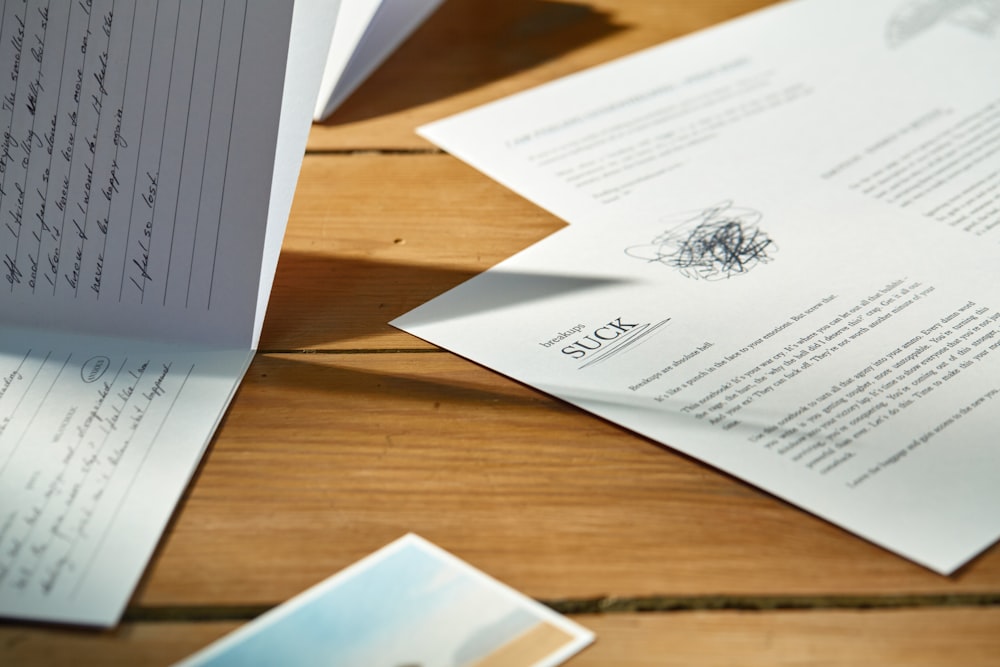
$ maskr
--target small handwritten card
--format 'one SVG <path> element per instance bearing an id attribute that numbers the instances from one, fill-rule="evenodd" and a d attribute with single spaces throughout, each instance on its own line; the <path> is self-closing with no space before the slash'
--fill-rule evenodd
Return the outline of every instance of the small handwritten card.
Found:
<path id="1" fill-rule="evenodd" d="M 537 666 L 558 665 L 594 641 L 593 633 L 500 583 L 416 535 L 410 533 L 342 571 L 180 663 L 179 667 L 277 664 L 359 666 L 386 665 L 393 666 Z"/>

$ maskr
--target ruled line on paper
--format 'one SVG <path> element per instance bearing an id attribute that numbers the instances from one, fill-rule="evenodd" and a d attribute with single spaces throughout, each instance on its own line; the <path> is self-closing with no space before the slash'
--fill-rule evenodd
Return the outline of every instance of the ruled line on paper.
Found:
<path id="1" fill-rule="evenodd" d="M 202 210 L 205 180 L 204 176 L 207 170 L 209 150 L 205 149 L 202 157 L 201 176 L 197 181 L 197 205 L 190 251 L 191 262 L 187 275 L 187 283 L 185 294 L 184 307 L 188 308 L 190 304 L 191 288 L 194 272 L 194 261 L 200 223 L 202 218 L 200 214 Z M 211 144 L 212 119 L 215 106 L 216 96 L 213 92 L 216 90 L 221 59 L 222 30 L 225 23 L 225 12 L 230 3 L 225 0 L 222 4 L 222 14 L 220 18 L 219 37 L 215 42 L 216 47 L 211 88 L 213 94 L 209 97 L 208 124 L 206 132 L 206 148 Z"/>
<path id="2" fill-rule="evenodd" d="M 37 108 L 37 97 L 42 84 L 41 80 L 42 72 L 40 56 L 35 58 L 38 62 L 37 72 L 33 81 L 29 82 L 28 87 L 29 98 L 27 104 L 31 114 L 31 125 L 26 142 L 27 146 L 23 149 L 27 152 L 25 159 L 27 163 L 25 167 L 26 172 L 30 172 L 31 159 L 36 152 L 36 147 L 41 148 L 36 142 L 38 136 L 36 132 Z M 24 199 L 30 184 L 26 178 L 24 184 L 18 188 L 20 193 L 20 204 L 16 216 L 12 216 L 12 221 L 18 228 L 15 241 L 14 256 L 15 262 L 19 255 L 23 226 Z M 47 32 L 48 24 L 47 20 L 42 20 L 42 34 L 41 39 L 43 47 Z M 9 172 L 5 168 L 4 173 L 4 185 L 0 187 L 0 198 L 6 190 L 6 179 Z M 24 61 L 24 40 L 22 39 L 19 58 Z M 47 17 L 48 7 L 46 6 L 43 16 Z M 32 56 L 38 52 L 31 49 Z M 12 126 L 8 124 L 8 133 Z M 10 287 L 13 289 L 13 280 Z M 17 94 L 15 89 L 15 98 Z"/>
<path id="3" fill-rule="evenodd" d="M 19 448 L 23 444 L 33 425 L 42 407 L 61 377 L 63 371 L 72 358 L 72 353 L 68 354 L 59 371 L 41 399 L 37 404 L 21 435 L 11 450 L 0 469 L 0 479 L 1 479 L 10 462 L 16 454 Z M 52 354 L 51 350 L 46 353 L 36 369 L 13 409 L 4 416 L 4 431 L 6 427 L 17 415 L 25 398 L 29 396 L 34 384 L 45 368 Z M 25 356 L 25 362 L 31 357 L 31 349 Z M 0 436 L 4 432 L 0 431 Z"/>
<path id="4" fill-rule="evenodd" d="M 108 242 L 112 213 L 117 195 L 120 191 L 120 181 L 118 177 L 120 149 L 123 143 L 120 133 L 124 101 L 128 99 L 129 83 L 128 73 L 131 68 L 133 50 L 132 46 L 137 12 L 133 6 L 132 18 L 128 35 L 127 54 L 125 60 L 125 79 L 122 85 L 122 104 L 116 113 L 117 124 L 113 140 L 114 148 L 111 164 L 111 171 L 107 180 L 107 189 L 104 194 L 108 201 L 107 216 L 105 220 L 104 239 L 101 256 L 102 263 L 108 252 Z M 101 275 L 97 279 L 97 297 L 100 298 L 102 284 Z"/>
<path id="5" fill-rule="evenodd" d="M 281 107 L 270 92 L 280 88 L 286 71 L 277 65 L 288 47 L 281 32 L 291 7 L 229 0 L 190 4 L 175 0 L 85 0 L 68 4 L 45 0 L 21 0 L 0 9 L 0 63 L 13 52 L 11 37 L 14 11 L 34 17 L 26 26 L 25 43 L 40 45 L 29 64 L 20 66 L 20 83 L 0 79 L 0 99 L 19 94 L 15 109 L 0 113 L 0 134 L 10 121 L 13 128 L 12 167 L 0 176 L 11 185 L 0 206 L 0 222 L 7 223 L 22 182 L 26 184 L 19 239 L 0 224 L 0 276 L 9 278 L 0 290 L 0 304 L 9 314 L 4 323 L 43 328 L 71 326 L 81 332 L 132 335 L 237 340 L 254 321 L 260 282 L 258 258 L 269 214 L 268 201 Z M 34 117 L 26 108 L 28 84 L 40 83 Z"/>
<path id="6" fill-rule="evenodd" d="M 16 367 L 24 370 L 24 362 L 37 365 L 30 379 L 21 373 L 17 389 L 32 414 L 19 414 L 17 407 L 0 413 L 6 420 L 14 419 L 22 432 L 0 472 L 0 493 L 16 519 L 0 516 L 0 593 L 49 596 L 56 588 L 78 587 L 86 572 L 78 561 L 82 556 L 90 559 L 110 529 L 109 515 L 117 516 L 137 477 L 194 371 L 195 361 L 184 364 L 186 371 L 176 372 L 175 359 L 157 353 L 135 359 L 129 354 L 116 359 L 100 354 L 72 364 L 73 352 L 61 353 L 58 368 L 50 362 L 54 352 L 26 354 Z M 46 386 L 35 389 L 36 381 L 45 378 Z M 34 435 L 29 441 L 24 438 L 29 431 Z"/>
<path id="7" fill-rule="evenodd" d="M 55 93 L 55 108 L 51 110 L 50 130 L 45 136 L 49 158 L 43 177 L 44 191 L 38 190 L 40 201 L 37 207 L 36 218 L 40 227 L 35 234 L 37 242 L 35 262 L 36 266 L 42 265 L 43 257 L 43 243 L 46 238 L 53 240 L 52 231 L 48 228 L 46 213 L 48 209 L 52 179 L 52 162 L 55 150 L 55 143 L 57 131 L 59 127 L 59 115 L 58 110 L 62 105 L 63 85 L 67 51 L 66 47 L 71 23 L 67 17 L 63 39 L 54 45 L 59 50 L 59 81 Z M 33 295 L 36 291 L 38 286 L 37 272 L 30 286 Z M 51 52 L 50 44 L 46 42 L 45 53 Z M 49 109 L 44 112 L 45 117 L 49 117 Z M 53 17 L 50 11 L 48 20 L 52 21 Z M 51 285 L 55 290 L 55 281 Z"/>
<path id="8" fill-rule="evenodd" d="M 75 108 L 71 115 L 71 129 L 69 155 L 66 159 L 68 163 L 67 172 L 64 188 L 67 195 L 72 191 L 74 170 L 73 166 L 77 158 L 77 147 L 79 139 L 78 127 L 81 103 L 84 96 L 83 89 L 84 73 L 86 66 L 86 58 L 93 14 L 93 11 L 87 13 L 87 27 L 80 43 L 81 63 L 77 70 L 75 94 L 74 96 Z M 66 225 L 67 213 L 73 206 L 68 200 L 62 200 L 59 240 L 57 247 L 54 271 L 53 290 L 57 289 L 59 284 L 58 275 L 62 270 L 63 247 L 66 237 Z"/>
<path id="9" fill-rule="evenodd" d="M 194 102 L 194 87 L 196 79 L 196 64 L 198 60 L 198 52 L 204 16 L 204 3 L 199 7 L 199 19 L 195 39 L 194 60 L 188 90 L 188 112 L 184 128 L 180 160 L 182 171 L 174 201 L 174 216 L 177 221 L 180 205 L 183 180 L 183 167 L 188 146 L 188 135 L 191 124 L 192 107 Z M 169 247 L 167 255 L 167 265 L 164 279 L 165 287 L 161 304 L 166 305 L 169 292 L 171 269 L 173 265 L 174 245 L 179 220 L 171 227 Z"/>
<path id="10" fill-rule="evenodd" d="M 14 61 L 9 82 L 1 82 L 3 145 L 0 179 L 0 215 L 10 242 L 2 256 L 7 293 L 23 297 L 42 293 L 61 299 L 105 300 L 108 286 L 118 284 L 117 303 L 143 303 L 154 294 L 160 306 L 213 308 L 219 258 L 228 232 L 220 228 L 230 206 L 225 190 L 232 177 L 228 154 L 237 137 L 232 118 L 243 95 L 240 83 L 249 11 L 246 0 L 226 0 L 208 5 L 186 5 L 178 0 L 143 1 L 101 0 L 62 4 L 46 0 L 27 0 L 24 4 L 8 5 L 0 16 L 0 52 Z M 11 25 L 19 27 L 15 40 Z"/>
<path id="11" fill-rule="evenodd" d="M 177 14 L 173 34 L 173 46 L 171 54 L 171 60 L 168 77 L 166 103 L 163 120 L 160 126 L 160 141 L 157 159 L 156 177 L 151 190 L 152 202 L 146 202 L 150 209 L 146 229 L 153 231 L 157 222 L 157 207 L 159 203 L 160 176 L 162 172 L 167 122 L 169 115 L 175 71 L 180 20 L 182 8 L 178 3 Z M 139 277 L 142 282 L 131 277 L 130 281 L 138 288 L 140 295 L 139 303 L 145 303 L 146 283 L 150 280 L 149 271 L 149 262 L 153 247 L 153 238 L 151 233 L 147 239 L 147 245 L 142 248 L 143 252 L 141 261 L 133 258 L 132 262 L 139 268 Z"/>
<path id="12" fill-rule="evenodd" d="M 221 215 L 224 208 L 226 190 L 225 185 L 228 179 L 229 163 L 229 148 L 232 144 L 234 126 L 230 123 L 229 132 L 229 140 L 227 144 L 226 158 L 223 179 L 223 188 L 219 206 L 219 218 L 216 230 L 215 242 L 208 290 L 207 308 L 211 309 L 212 300 L 215 283 L 215 273 L 218 260 L 219 243 L 222 225 Z M 240 34 L 240 40 L 235 79 L 238 85 L 243 56 L 244 39 L 246 32 L 247 8 L 244 4 L 242 27 Z M 238 95 L 234 89 L 231 117 L 235 114 Z"/>
<path id="13" fill-rule="evenodd" d="M 196 364 L 192 364 L 185 375 L 170 404 L 144 452 L 135 470 L 105 527 L 95 544 L 90 557 L 79 573 L 77 582 L 70 595 L 71 598 L 75 598 L 93 567 L 96 558 L 105 543 L 110 532 L 123 508 L 126 504 L 135 483 L 147 460 L 155 442 L 157 442 L 163 429 L 174 409 L 178 399 L 182 393 L 195 369 Z"/>

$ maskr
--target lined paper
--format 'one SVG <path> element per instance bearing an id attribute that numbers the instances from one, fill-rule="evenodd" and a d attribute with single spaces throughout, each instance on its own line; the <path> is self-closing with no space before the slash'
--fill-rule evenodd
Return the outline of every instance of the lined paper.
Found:
<path id="1" fill-rule="evenodd" d="M 116 623 L 252 357 L 307 133 L 337 5 L 326 0 L 274 3 L 261 0 L 72 0 L 0 0 L 0 527 L 0 616 L 108 626 Z"/>
<path id="2" fill-rule="evenodd" d="M 188 327 L 192 338 L 218 338 L 231 328 L 245 338 L 253 319 L 260 262 L 234 260 L 263 239 L 280 103 L 291 16 L 291 5 L 228 0 L 190 4 L 175 0 L 87 0 L 70 3 L 30 0 L 4 3 L 0 36 L 3 46 L 0 62 L 10 63 L 0 80 L 4 135 L 0 164 L 0 207 L 3 265 L 0 301 L 17 303 L 25 324 L 37 323 L 39 315 L 53 324 L 70 319 L 98 332 L 108 316 L 119 318 L 118 330 L 129 334 L 155 331 L 164 324 L 176 329 L 177 314 L 192 310 L 209 318 Z M 65 317 L 50 310 L 56 305 L 70 308 Z"/>
<path id="3" fill-rule="evenodd" d="M 248 350 L 195 350 L 117 339 L 3 329 L 4 342 L 0 348 L 0 614 L 81 623 L 110 624 L 116 619 L 142 571 L 171 512 L 253 353 Z"/>

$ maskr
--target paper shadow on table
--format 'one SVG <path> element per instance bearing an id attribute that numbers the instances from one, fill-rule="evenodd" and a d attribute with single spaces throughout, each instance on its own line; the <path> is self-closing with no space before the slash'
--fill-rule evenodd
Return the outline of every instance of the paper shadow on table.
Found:
<path id="1" fill-rule="evenodd" d="M 570 385 L 531 387 L 487 371 L 470 371 L 471 366 L 451 365 L 428 372 L 425 368 L 376 359 L 387 355 L 369 355 L 367 360 L 343 362 L 336 356 L 286 355 L 258 357 L 248 373 L 246 384 L 264 384 L 272 400 L 281 403 L 299 402 L 300 412 L 321 411 L 332 400 L 358 402 L 358 420 L 337 424 L 344 434 L 373 418 L 362 405 L 386 405 L 391 407 L 376 418 L 390 423 L 407 425 L 396 446 L 415 436 L 416 423 L 431 429 L 436 421 L 444 431 L 439 437 L 456 445 L 489 431 L 490 420 L 496 420 L 497 429 L 510 434 L 503 445 L 507 448 L 530 447 L 536 452 L 551 446 L 537 440 L 538 429 L 529 425 L 543 423 L 574 438 L 586 437 L 591 447 L 620 447 L 626 439 L 647 443 L 689 471 L 700 469 L 718 480 L 709 483 L 699 478 L 698 486 L 708 494 L 706 501 L 713 502 L 725 497 L 752 504 L 754 511 L 776 512 L 795 521 L 776 540 L 793 554 L 805 543 L 812 554 L 819 553 L 838 562 L 838 567 L 856 572 L 879 570 L 887 576 L 906 575 L 930 582 L 957 582 L 995 567 L 1000 550 L 994 543 L 953 573 L 944 577 L 870 541 L 822 516 L 754 483 L 662 441 L 618 425 L 599 414 L 604 406 L 652 414 L 680 437 L 696 422 L 711 427 L 680 411 L 653 407 L 630 392 L 585 390 Z M 758 425 L 774 424 L 775 414 L 747 408 L 747 420 Z M 375 438 L 351 446 L 369 449 L 376 458 L 385 452 L 383 440 Z M 593 452 L 566 466 L 603 465 Z M 593 426 L 598 421 L 620 430 L 621 436 Z M 557 437 L 551 451 L 564 451 L 565 439 Z M 469 431 L 458 425 L 461 420 L 473 425 Z M 762 556 L 775 556 L 770 549 Z"/>
<path id="2" fill-rule="evenodd" d="M 261 352 L 321 347 L 340 342 L 396 332 L 388 322 L 478 274 L 476 270 L 410 264 L 351 257 L 336 257 L 287 250 L 280 257 L 259 348 Z M 526 301 L 555 297 L 573 292 L 618 284 L 616 280 L 583 276 L 546 276 L 507 272 L 499 279 L 489 297 L 469 305 L 468 312 L 480 312 Z"/>
<path id="3" fill-rule="evenodd" d="M 409 438 L 431 438 L 417 428 L 442 429 L 436 441 L 441 447 L 454 447 L 489 432 L 491 422 L 505 434 L 504 448 L 511 451 L 530 446 L 534 455 L 544 451 L 565 453 L 566 438 L 588 440 L 589 454 L 565 466 L 610 465 L 594 449 L 636 447 L 637 441 L 662 451 L 663 465 L 686 470 L 698 490 L 684 493 L 706 493 L 705 502 L 731 501 L 746 503 L 748 512 L 767 512 L 767 521 L 791 522 L 775 544 L 786 553 L 796 553 L 805 543 L 810 560 L 816 553 L 837 561 L 839 567 L 859 573 L 875 569 L 889 576 L 917 576 L 929 582 L 946 581 L 939 575 L 878 546 L 837 525 L 743 479 L 662 442 L 621 427 L 600 416 L 522 384 L 468 364 L 455 363 L 440 367 L 414 366 L 413 358 L 428 355 L 411 354 L 408 363 L 381 355 L 303 355 L 259 356 L 249 370 L 243 391 L 259 395 L 266 393 L 272 402 L 295 406 L 297 414 L 326 414 L 330 402 L 354 402 L 357 416 L 338 423 L 338 437 L 350 439 L 353 432 L 367 433 L 372 418 L 396 425 L 406 424 L 394 446 L 404 447 Z M 572 387 L 543 387 L 547 390 L 559 389 L 568 399 L 585 401 L 591 406 L 612 405 L 619 409 L 649 409 L 638 404 L 632 394 L 617 392 L 580 392 Z M 946 579 L 954 582 L 973 575 L 1000 557 L 1000 551 L 994 546 Z M 386 451 L 383 439 L 363 437 L 351 447 L 363 456 L 366 448 L 374 461 Z M 282 424 L 261 416 L 258 433 L 265 434 L 267 429 L 301 431 L 305 422 Z M 695 419 L 680 412 L 656 409 L 663 420 L 677 420 L 677 430 Z M 559 434 L 552 441 L 540 442 L 537 424 L 545 424 Z M 752 420 L 765 424 L 772 418 L 758 413 Z M 326 445 L 314 442 L 311 446 L 337 448 L 335 438 Z M 597 425 L 598 421 L 613 426 L 619 434 Z M 776 553 L 768 547 L 760 556 L 773 557 Z M 608 453 L 609 458 L 618 461 L 617 454 Z M 713 478 L 706 481 L 697 470 Z M 238 399 L 233 410 L 240 411 Z M 389 406 L 384 409 L 365 406 Z"/>
<path id="4" fill-rule="evenodd" d="M 345 102 L 325 123 L 332 125 L 350 123 L 388 114 L 452 96 L 532 68 L 628 28 L 613 23 L 609 15 L 583 3 L 552 0 L 446 0 Z"/>

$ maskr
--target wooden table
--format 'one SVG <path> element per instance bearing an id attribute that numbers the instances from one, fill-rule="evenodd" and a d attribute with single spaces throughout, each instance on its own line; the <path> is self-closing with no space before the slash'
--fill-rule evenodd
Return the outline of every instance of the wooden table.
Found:
<path id="1" fill-rule="evenodd" d="M 386 322 L 556 230 L 563 223 L 420 139 L 412 130 L 420 124 L 756 9 L 767 0 L 449 0 L 333 117 L 312 133 L 258 355 L 118 628 L 103 632 L 13 623 L 0 624 L 0 665 L 170 664 L 410 530 L 418 533 L 521 591 L 568 614 L 597 633 L 597 643 L 571 661 L 571 665 L 1000 665 L 1000 548 L 993 548 L 952 577 L 941 577 L 711 468 L 390 328 Z"/>

